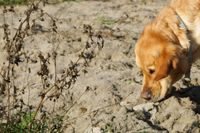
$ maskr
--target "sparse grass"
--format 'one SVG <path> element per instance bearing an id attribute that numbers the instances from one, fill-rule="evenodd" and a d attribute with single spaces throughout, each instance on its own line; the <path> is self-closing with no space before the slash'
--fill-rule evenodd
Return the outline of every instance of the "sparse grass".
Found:
<path id="1" fill-rule="evenodd" d="M 70 2 L 68 1 L 72 1 L 76 2 L 81 0 L 62 0 L 65 1 Z"/>
<path id="2" fill-rule="evenodd" d="M 23 5 L 28 3 L 29 2 L 31 1 L 29 0 L 0 0 L 0 6 L 3 5 Z M 77 2 L 82 1 L 80 0 L 54 0 L 53 3 L 68 2 L 72 1 Z M 49 1 L 47 0 L 46 1 L 48 4 L 50 0 Z M 52 3 L 51 1 L 50 3 Z"/>
<path id="3" fill-rule="evenodd" d="M 115 129 L 114 125 L 111 123 L 107 123 L 103 129 L 102 127 L 101 131 L 104 133 L 115 133 L 116 132 Z"/>
<path id="4" fill-rule="evenodd" d="M 29 1 L 27 0 L 0 0 L 0 5 L 10 5 L 21 4 L 25 4 Z"/>
<path id="5" fill-rule="evenodd" d="M 117 21 L 113 19 L 108 17 L 102 16 L 100 17 L 99 17 L 96 19 L 98 23 L 100 23 L 102 25 L 111 26 L 115 24 L 116 22 Z"/>
<path id="6" fill-rule="evenodd" d="M 13 117 L 12 121 L 9 122 L 9 124 L 4 123 L 0 123 L 0 132 L 3 133 L 39 133 L 51 132 L 54 133 L 59 133 L 61 132 L 61 128 L 63 123 L 63 117 L 61 116 L 56 116 L 52 118 L 52 117 L 43 116 L 43 119 L 41 120 L 34 120 L 34 118 L 35 112 L 32 113 L 20 112 L 17 114 L 13 115 Z"/>

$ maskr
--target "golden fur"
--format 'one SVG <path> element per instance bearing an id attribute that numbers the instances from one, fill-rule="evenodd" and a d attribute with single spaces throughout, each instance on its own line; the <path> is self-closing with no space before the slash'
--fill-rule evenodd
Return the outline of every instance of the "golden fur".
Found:
<path id="1" fill-rule="evenodd" d="M 135 47 L 136 63 L 141 70 L 143 74 L 143 84 L 141 93 L 141 97 L 150 100 L 160 100 L 164 98 L 170 91 L 172 84 L 181 79 L 183 75 L 189 76 L 191 64 L 193 62 L 200 57 L 200 0 L 172 0 L 170 4 L 162 10 L 156 18 L 152 22 L 145 26 L 144 30 L 137 42 Z M 180 23 L 183 21 L 187 28 L 180 27 Z M 191 52 L 191 58 L 189 58 L 189 52 Z M 182 20 L 178 19 L 177 16 L 179 16 Z M 189 32 L 186 32 L 188 28 Z M 191 51 L 189 50 L 191 46 Z"/>

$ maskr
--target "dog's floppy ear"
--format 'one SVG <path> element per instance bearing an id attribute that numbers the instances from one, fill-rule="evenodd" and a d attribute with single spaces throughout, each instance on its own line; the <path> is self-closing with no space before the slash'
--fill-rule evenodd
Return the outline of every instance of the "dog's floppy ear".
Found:
<path id="1" fill-rule="evenodd" d="M 157 59 L 155 65 L 156 63 L 156 71 L 155 75 L 154 80 L 157 81 L 163 78 L 167 77 L 168 73 L 169 74 L 171 67 L 171 63 L 169 59 L 168 58 L 168 57 L 161 55 L 162 56 Z"/>
<path id="2" fill-rule="evenodd" d="M 154 79 L 156 81 L 161 80 L 163 78 L 167 77 L 172 70 L 174 69 L 174 70 L 178 68 L 179 61 L 179 57 L 181 52 L 181 48 L 175 45 L 174 46 L 170 46 L 163 50 L 159 57 L 156 60 L 156 64 L 155 62 L 156 68 L 156 73 Z"/>

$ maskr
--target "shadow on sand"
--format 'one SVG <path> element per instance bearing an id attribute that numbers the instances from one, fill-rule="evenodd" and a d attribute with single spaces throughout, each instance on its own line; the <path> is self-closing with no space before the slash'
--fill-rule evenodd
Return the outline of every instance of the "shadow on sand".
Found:
<path id="1" fill-rule="evenodd" d="M 186 88 L 185 88 L 178 91 L 175 91 L 171 94 L 174 96 L 178 98 L 182 98 L 189 97 L 191 101 L 195 103 L 197 106 L 194 110 L 196 113 L 200 114 L 200 86 L 194 86 Z"/>

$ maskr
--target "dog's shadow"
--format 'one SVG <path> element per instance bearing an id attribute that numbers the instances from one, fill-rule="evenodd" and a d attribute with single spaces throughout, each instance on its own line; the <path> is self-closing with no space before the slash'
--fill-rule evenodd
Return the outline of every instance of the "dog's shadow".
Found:
<path id="1" fill-rule="evenodd" d="M 191 101 L 197 104 L 197 106 L 195 110 L 196 113 L 200 114 L 200 86 L 191 86 L 193 87 L 184 88 L 178 91 L 174 91 L 172 92 L 172 96 L 174 96 L 178 98 L 182 98 L 189 97 Z"/>

